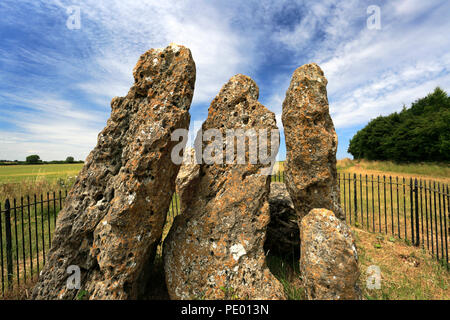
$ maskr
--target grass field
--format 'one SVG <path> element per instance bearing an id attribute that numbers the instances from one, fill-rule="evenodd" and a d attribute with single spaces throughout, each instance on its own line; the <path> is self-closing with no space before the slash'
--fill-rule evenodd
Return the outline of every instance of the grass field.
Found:
<path id="1" fill-rule="evenodd" d="M 388 259 L 383 250 L 372 250 L 380 247 L 387 248 L 392 244 L 406 246 L 411 237 L 410 228 L 411 199 L 408 187 L 403 188 L 403 176 L 407 184 L 410 177 L 418 177 L 422 179 L 430 179 L 445 184 L 450 182 L 450 172 L 448 165 L 438 164 L 402 165 L 344 159 L 337 162 L 340 175 L 341 203 L 353 225 L 357 227 L 362 255 L 361 263 L 376 261 L 379 254 L 381 266 Z M 26 269 L 28 281 L 31 274 L 37 275 L 37 263 L 43 265 L 43 249 L 48 250 L 54 226 L 54 219 L 59 209 L 59 200 L 53 201 L 53 192 L 70 188 L 83 164 L 59 164 L 53 165 L 19 166 L 0 166 L 0 203 L 3 211 L 5 198 L 16 198 L 17 211 L 10 213 L 13 224 L 12 235 L 13 239 L 12 250 L 14 265 L 14 275 L 13 280 L 16 285 L 19 273 L 22 287 Z M 447 294 L 439 293 L 440 288 L 448 288 L 448 273 L 442 273 L 441 268 L 425 250 L 438 243 L 442 249 L 442 220 L 438 223 L 439 215 L 430 216 L 432 224 L 428 225 L 423 220 L 428 209 L 431 213 L 433 208 L 441 204 L 433 199 L 428 203 L 424 203 L 425 193 L 420 194 L 421 239 L 424 248 L 414 248 L 409 246 L 413 255 L 403 253 L 400 260 L 398 255 L 386 267 L 386 277 L 401 277 L 395 269 L 395 261 L 421 259 L 421 266 L 427 266 L 424 272 L 413 269 L 422 277 L 426 277 L 426 272 L 432 272 L 428 280 L 434 283 L 432 287 L 420 291 L 421 283 L 406 278 L 390 280 L 385 283 L 390 285 L 385 291 L 365 292 L 366 298 L 370 299 L 449 298 Z M 298 267 L 271 256 L 268 261 L 269 266 L 285 288 L 286 293 L 290 299 L 303 299 L 304 293 L 298 278 Z M 353 178 L 353 173 L 357 173 L 357 210 L 358 222 L 354 218 L 354 198 L 355 186 L 352 180 L 343 180 Z M 164 233 L 164 237 L 169 230 L 173 220 L 173 214 L 169 213 Z M 5 253 L 5 221 L 2 215 L 2 248 Z M 179 209 L 179 201 L 175 194 L 169 212 Z M 362 226 L 373 232 L 385 231 L 390 235 L 374 235 L 361 230 Z M 34 201 L 34 194 L 37 194 L 38 206 L 31 205 L 28 212 L 28 200 L 26 196 L 30 194 L 30 202 Z M 278 172 L 284 172 L 284 163 L 280 161 L 274 169 Z M 398 185 L 395 177 L 390 185 L 389 175 L 400 176 Z M 272 180 L 284 180 L 281 174 Z M 387 176 L 386 190 L 384 184 L 383 175 Z M 400 286 L 407 289 L 394 290 Z M 50 201 L 46 202 L 48 191 Z M 40 203 L 41 193 L 44 201 Z M 425 238 L 428 229 L 429 237 Z M 161 247 L 157 252 L 161 255 Z M 38 248 L 40 252 L 39 258 L 37 254 Z M 22 210 L 21 204 L 22 200 L 24 205 Z M 54 197 L 58 199 L 58 192 Z M 374 242 L 380 245 L 375 247 Z M 367 182 L 364 175 L 368 176 Z"/>
<path id="2" fill-rule="evenodd" d="M 361 275 L 358 283 L 364 300 L 450 300 L 450 274 L 444 267 L 437 263 L 431 255 L 422 249 L 407 245 L 402 240 L 394 239 L 382 234 L 372 233 L 353 227 L 352 229 L 358 250 L 359 264 Z M 269 255 L 267 261 L 268 267 L 283 286 L 288 300 L 305 300 L 305 295 L 297 264 Z M 157 255 L 154 271 L 151 276 L 154 289 L 148 299 L 169 299 L 164 279 L 164 271 L 161 256 Z M 4 299 L 27 299 L 36 277 L 31 280 L 6 293 Z M 368 289 L 367 280 L 371 274 L 369 267 L 377 266 L 381 272 L 380 289 Z"/>
<path id="3" fill-rule="evenodd" d="M 22 165 L 0 166 L 0 203 L 3 203 L 8 197 L 11 201 L 14 197 L 19 200 L 22 195 L 24 197 L 29 196 L 45 194 L 50 192 L 69 189 L 75 180 L 76 176 L 82 168 L 83 164 L 50 164 L 48 165 Z"/>
<path id="4" fill-rule="evenodd" d="M 5 183 L 9 183 L 25 181 L 32 181 L 37 179 L 42 178 L 49 181 L 61 179 L 65 179 L 72 176 L 76 176 L 81 169 L 83 165 L 81 162 L 76 164 L 57 164 L 35 165 L 20 165 L 0 166 L 0 184 Z"/>
<path id="5" fill-rule="evenodd" d="M 370 174 L 379 175 L 390 175 L 411 178 L 432 179 L 446 183 L 450 183 L 450 164 L 446 163 L 425 163 L 399 164 L 389 161 L 378 161 L 356 160 L 347 159 L 337 160 L 337 166 L 338 172 L 345 173 L 353 173 L 365 175 L 365 174 L 372 175 Z"/>

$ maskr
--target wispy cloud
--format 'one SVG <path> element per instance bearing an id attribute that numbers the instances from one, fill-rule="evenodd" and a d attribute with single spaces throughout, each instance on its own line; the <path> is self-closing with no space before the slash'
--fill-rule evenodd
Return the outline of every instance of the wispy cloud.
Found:
<path id="1" fill-rule="evenodd" d="M 313 61 L 319 63 L 329 81 L 328 88 L 330 107 L 340 140 L 339 157 L 345 156 L 348 140 L 354 132 L 373 117 L 395 111 L 424 95 L 438 85 L 449 90 L 450 40 L 446 35 L 450 25 L 447 15 L 450 5 L 447 1 L 429 1 L 409 0 L 380 3 L 382 30 L 368 30 L 366 26 L 367 8 L 373 1 L 348 1 L 326 0 L 312 2 L 304 0 L 282 0 L 236 1 L 204 0 L 182 1 L 137 0 L 123 1 L 24 0 L 20 2 L 5 0 L 0 3 L 0 29 L 5 36 L 0 46 L 0 99 L 2 111 L 0 115 L 0 158 L 23 158 L 32 150 L 37 150 L 44 159 L 60 159 L 70 154 L 83 159 L 95 144 L 97 135 L 109 115 L 109 103 L 112 97 L 126 94 L 133 81 L 131 72 L 139 56 L 148 49 L 176 42 L 191 48 L 197 67 L 197 81 L 191 113 L 193 122 L 206 118 L 206 109 L 223 84 L 237 72 L 251 75 L 260 87 L 260 100 L 277 115 L 278 126 L 281 127 L 281 105 L 293 71 L 296 67 Z M 81 6 L 81 30 L 71 30 L 66 28 L 67 6 Z M 29 118 L 26 123 L 20 120 L 25 116 Z"/>

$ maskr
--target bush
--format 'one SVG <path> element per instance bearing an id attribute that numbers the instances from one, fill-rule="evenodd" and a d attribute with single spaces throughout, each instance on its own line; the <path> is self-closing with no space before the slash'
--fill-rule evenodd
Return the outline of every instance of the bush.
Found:
<path id="1" fill-rule="evenodd" d="M 26 158 L 26 162 L 29 164 L 35 164 L 43 162 L 40 159 L 39 155 L 31 155 L 27 157 Z"/>
<path id="2" fill-rule="evenodd" d="M 380 116 L 372 120 L 350 140 L 348 151 L 355 159 L 382 160 L 389 160 L 397 162 L 410 162 L 433 161 L 450 162 L 450 98 L 447 93 L 438 87 L 431 93 L 425 97 L 415 101 L 409 109 L 404 107 L 400 114 L 396 112 L 387 116 Z"/>

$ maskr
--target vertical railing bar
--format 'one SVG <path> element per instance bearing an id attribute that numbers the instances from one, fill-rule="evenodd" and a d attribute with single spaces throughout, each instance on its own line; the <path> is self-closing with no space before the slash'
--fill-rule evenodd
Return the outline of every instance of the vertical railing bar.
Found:
<path id="1" fill-rule="evenodd" d="M 21 221 L 22 239 L 22 256 L 23 260 L 22 262 L 24 270 L 24 283 L 28 282 L 27 281 L 26 272 L 26 259 L 25 246 L 24 225 L 24 213 L 23 197 L 21 197 Z"/>
<path id="2" fill-rule="evenodd" d="M 414 205 L 415 209 L 415 233 L 416 237 L 415 242 L 415 246 L 419 246 L 420 244 L 420 236 L 419 217 L 419 211 L 418 204 L 419 206 L 418 199 L 418 181 L 416 177 L 414 180 L 414 193 L 415 201 Z"/>
<path id="3" fill-rule="evenodd" d="M 15 197 L 13 201 L 14 205 L 14 214 L 15 230 L 15 234 L 16 252 L 16 267 L 17 275 L 16 273 L 17 278 L 17 282 L 19 286 L 20 285 L 19 274 L 19 247 L 18 240 L 17 221 L 17 203 Z"/>
<path id="4" fill-rule="evenodd" d="M 414 244 L 415 240 L 414 229 L 414 220 L 413 195 L 413 185 L 412 178 L 410 178 L 410 217 L 411 235 L 411 244 Z"/>
<path id="5" fill-rule="evenodd" d="M 424 232 L 423 215 L 423 205 L 422 188 L 423 188 L 422 179 L 420 179 L 419 193 L 420 193 L 419 197 L 420 201 L 420 209 L 421 227 L 421 235 L 422 243 L 421 241 L 422 247 L 423 249 L 424 247 L 425 241 L 424 236 Z"/>
<path id="6" fill-rule="evenodd" d="M 447 268 L 449 268 L 448 249 L 448 238 L 447 219 L 447 215 L 449 215 L 450 213 L 447 207 L 449 204 L 449 198 L 448 200 L 449 194 L 448 184 L 446 187 L 446 193 L 444 197 L 443 195 L 444 205 L 443 203 L 444 209 L 444 219 L 445 237 L 445 242 L 446 254 Z M 445 204 L 445 198 L 447 198 L 447 206 Z M 446 211 L 447 209 L 447 213 L 446 215 Z"/>
<path id="7" fill-rule="evenodd" d="M 0 250 L 1 268 L 1 274 L 2 292 L 2 296 L 4 295 L 5 291 L 4 286 L 5 288 L 4 273 L 4 264 L 3 245 L 3 235 L 2 216 L 2 206 L 0 201 Z"/>
<path id="8" fill-rule="evenodd" d="M 379 233 L 381 233 L 381 208 L 380 191 L 380 176 L 377 176 L 378 192 L 378 206 L 379 226 Z"/>
<path id="9" fill-rule="evenodd" d="M 30 279 L 32 279 L 33 273 L 33 264 L 32 245 L 32 241 L 31 222 L 30 201 L 30 198 L 28 194 L 27 196 L 27 200 L 28 218 L 28 227 L 29 241 L 29 245 L 30 253 L 29 251 L 30 265 Z"/>
<path id="10" fill-rule="evenodd" d="M 344 213 L 345 219 L 347 222 L 347 215 L 346 211 L 347 213 L 346 198 L 346 190 L 345 177 L 345 173 L 343 173 L 343 185 L 344 189 L 343 187 L 344 201 Z"/>
<path id="11" fill-rule="evenodd" d="M 5 207 L 5 225 L 6 255 L 7 273 L 8 289 L 11 289 L 13 284 L 13 272 L 14 274 L 13 266 L 12 243 L 11 219 L 11 209 L 10 200 L 6 198 Z"/>
<path id="12" fill-rule="evenodd" d="M 367 229 L 370 230 L 369 215 L 369 204 L 368 187 L 368 176 L 366 173 L 365 177 L 366 183 L 366 211 Z"/>
<path id="13" fill-rule="evenodd" d="M 47 215 L 48 229 L 48 242 L 49 246 L 48 247 L 50 251 L 51 245 L 51 226 L 50 209 L 50 195 L 48 191 L 47 194 Z"/>
<path id="14" fill-rule="evenodd" d="M 431 191 L 432 191 L 431 186 L 431 181 L 429 181 L 428 189 L 430 197 L 429 199 L 430 205 L 430 232 L 431 252 L 434 256 L 434 245 L 433 226 L 433 207 Z"/>
<path id="15" fill-rule="evenodd" d="M 46 261 L 45 246 L 45 241 L 44 220 L 45 222 L 44 215 L 44 201 L 43 194 L 40 195 L 41 213 L 41 234 L 42 240 L 43 256 L 43 260 L 44 266 Z"/>
<path id="16" fill-rule="evenodd" d="M 393 194 L 392 182 L 392 178 L 393 177 L 389 176 L 390 190 L 391 208 L 391 227 L 392 235 L 394 235 L 395 234 L 394 229 L 394 220 L 393 203 L 393 198 L 392 194 Z"/>
<path id="17" fill-rule="evenodd" d="M 441 197 L 441 193 L 443 194 L 443 192 L 441 192 L 441 187 L 440 183 L 438 181 L 438 190 L 439 208 L 439 213 L 440 227 L 440 231 L 441 249 L 441 259 L 445 258 L 444 257 L 444 246 L 443 235 L 442 216 L 442 206 Z"/>
<path id="18" fill-rule="evenodd" d="M 374 191 L 374 177 L 372 173 L 371 177 L 372 182 L 371 180 L 372 197 L 372 218 L 373 225 L 372 227 L 374 233 L 375 231 L 375 211 L 374 200 L 375 196 Z"/>
<path id="19" fill-rule="evenodd" d="M 388 234 L 387 227 L 387 208 L 386 191 L 386 178 L 384 174 L 383 176 L 383 188 L 384 204 L 384 208 L 385 226 L 385 234 Z"/>
<path id="20" fill-rule="evenodd" d="M 398 227 L 397 225 L 398 236 L 401 240 L 400 220 L 399 222 L 400 215 L 399 200 L 399 187 L 398 189 L 399 184 L 398 179 L 398 175 L 396 178 L 396 191 L 397 209 L 397 221 Z"/>
<path id="21" fill-rule="evenodd" d="M 425 220 L 426 228 L 427 246 L 427 250 L 429 250 L 429 233 L 428 216 L 428 209 L 427 192 L 427 180 L 424 180 L 424 191 L 425 209 Z"/>
<path id="22" fill-rule="evenodd" d="M 60 211 L 61 213 L 62 207 L 62 193 L 60 189 L 59 192 L 59 209 L 58 214 L 58 216 Z M 55 228 L 56 226 L 56 222 L 55 223 Z M 57 216 L 56 218 L 55 222 L 57 219 Z"/>
<path id="23" fill-rule="evenodd" d="M 349 210 L 350 226 L 352 223 L 352 214 L 353 216 L 351 201 L 351 175 L 349 172 L 349 179 L 348 177 L 349 187 L 348 185 L 349 191 Z"/>
<path id="24" fill-rule="evenodd" d="M 362 184 L 362 176 L 360 173 L 359 179 L 360 178 L 359 182 L 360 182 L 360 202 L 361 218 L 361 228 L 364 228 L 363 209 L 363 201 Z"/>
<path id="25" fill-rule="evenodd" d="M 407 225 L 406 208 L 406 182 L 404 176 L 403 179 L 403 198 L 404 220 L 405 242 L 407 239 Z"/>
<path id="26" fill-rule="evenodd" d="M 436 200 L 436 184 L 434 180 L 433 185 L 433 199 L 434 203 L 435 227 L 435 232 L 436 250 L 436 257 L 439 262 L 439 247 L 438 240 L 437 221 L 437 210 L 436 205 L 437 207 Z"/>
<path id="27" fill-rule="evenodd" d="M 54 220 L 53 218 L 54 222 L 53 220 L 54 224 L 54 229 L 52 230 L 55 230 L 56 226 L 56 194 L 54 190 L 53 193 L 53 206 Z"/>
<path id="28" fill-rule="evenodd" d="M 40 260 L 39 251 L 39 243 L 38 226 L 37 207 L 37 198 L 35 193 L 34 195 L 34 207 L 35 213 L 34 211 L 35 217 L 35 231 L 36 245 L 37 261 L 36 259 L 37 269 L 37 273 L 39 276 L 40 268 L 40 263 L 39 258 Z"/>

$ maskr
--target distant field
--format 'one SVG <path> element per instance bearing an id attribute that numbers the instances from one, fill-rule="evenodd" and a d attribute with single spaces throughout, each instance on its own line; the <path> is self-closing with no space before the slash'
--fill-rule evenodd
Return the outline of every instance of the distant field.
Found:
<path id="1" fill-rule="evenodd" d="M 337 160 L 337 166 L 338 172 L 347 173 L 353 173 L 365 175 L 365 174 L 398 176 L 408 178 L 416 178 L 438 180 L 446 183 L 450 183 L 450 164 L 442 163 L 423 163 L 399 164 L 389 161 L 378 161 L 356 160 L 347 159 Z"/>
<path id="2" fill-rule="evenodd" d="M 0 202 L 8 198 L 37 194 L 67 189 L 72 185 L 83 165 L 78 163 L 75 164 L 23 165 L 0 166 Z M 344 159 L 337 162 L 337 168 L 339 173 L 353 173 L 364 175 L 385 176 L 396 176 L 408 178 L 417 178 L 434 180 L 446 183 L 450 183 L 450 164 L 396 164 L 391 162 L 387 162 Z M 284 161 L 280 161 L 274 167 L 274 173 L 284 171 Z M 274 180 L 282 181 L 283 177 L 281 175 Z"/>
<path id="3" fill-rule="evenodd" d="M 37 165 L 22 165 L 0 166 L 0 203 L 5 201 L 8 198 L 15 198 L 19 199 L 22 196 L 29 196 L 45 194 L 48 192 L 56 192 L 66 190 L 70 188 L 83 165 L 79 163 L 77 164 L 59 164 Z"/>
<path id="4" fill-rule="evenodd" d="M 37 165 L 20 165 L 0 166 L 0 183 L 7 183 L 20 182 L 24 180 L 34 180 L 38 179 L 55 180 L 59 178 L 66 178 L 69 176 L 76 176 L 84 164 L 78 163 L 76 164 L 59 164 Z"/>

